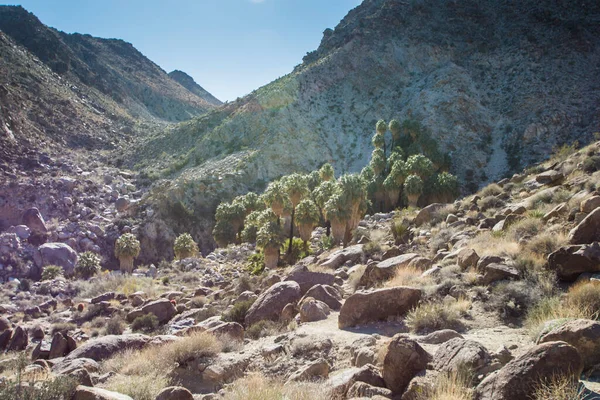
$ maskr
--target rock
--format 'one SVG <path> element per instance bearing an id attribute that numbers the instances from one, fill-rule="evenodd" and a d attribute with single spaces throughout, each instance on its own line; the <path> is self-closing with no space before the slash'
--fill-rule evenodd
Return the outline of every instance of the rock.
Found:
<path id="1" fill-rule="evenodd" d="M 548 269 L 555 271 L 559 279 L 569 281 L 575 280 L 581 273 L 590 272 L 600 272 L 600 244 L 596 242 L 589 244 L 565 246 L 552 253 L 548 257 Z"/>
<path id="2" fill-rule="evenodd" d="M 488 285 L 492 283 L 500 280 L 509 279 L 519 279 L 519 273 L 517 269 L 503 264 L 492 263 L 486 266 L 483 278 L 481 280 L 482 285 Z"/>
<path id="3" fill-rule="evenodd" d="M 93 387 L 89 387 L 80 385 L 76 387 L 75 393 L 72 400 L 133 400 L 131 397 L 115 392 L 110 391 L 103 389 Z"/>
<path id="4" fill-rule="evenodd" d="M 293 281 L 283 281 L 275 284 L 261 294 L 257 300 L 253 304 L 248 311 L 245 318 L 245 324 L 247 327 L 261 320 L 271 320 L 275 321 L 279 320 L 280 315 L 284 307 L 289 303 L 296 303 L 301 297 L 301 292 L 300 285 Z"/>
<path id="5" fill-rule="evenodd" d="M 69 347 L 67 339 L 63 333 L 58 332 L 54 334 L 52 342 L 51 341 L 50 352 L 48 358 L 52 359 L 60 357 L 64 357 L 68 353 Z"/>
<path id="6" fill-rule="evenodd" d="M 464 337 L 455 331 L 450 329 L 445 329 L 433 332 L 423 337 L 417 338 L 418 343 L 433 344 L 440 344 L 448 341 L 451 339 L 458 338 L 462 339 Z"/>
<path id="7" fill-rule="evenodd" d="M 26 240 L 30 237 L 31 233 L 31 232 L 30 228 L 25 225 L 18 225 L 14 227 L 14 231 L 21 240 Z"/>
<path id="8" fill-rule="evenodd" d="M 486 266 L 491 264 L 494 263 L 502 263 L 505 261 L 502 257 L 496 256 L 482 256 L 477 263 L 477 270 L 480 272 L 484 272 Z"/>
<path id="9" fill-rule="evenodd" d="M 240 294 L 235 301 L 235 303 L 242 302 L 251 301 L 255 301 L 258 297 L 254 292 L 250 291 L 245 291 L 241 293 Z"/>
<path id="10" fill-rule="evenodd" d="M 363 244 L 358 244 L 334 252 L 321 262 L 321 265 L 326 268 L 330 268 L 334 270 L 344 265 L 347 261 L 351 261 L 353 263 L 357 263 L 361 261 L 364 256 L 363 248 Z"/>
<path id="11" fill-rule="evenodd" d="M 503 400 L 526 399 L 531 397 L 540 379 L 550 377 L 558 378 L 565 376 L 577 381 L 583 369 L 583 362 L 577 350 L 572 346 L 564 342 L 549 342 L 533 347 L 507 364 L 499 370 L 486 377 L 476 388 L 476 400 Z"/>
<path id="12" fill-rule="evenodd" d="M 14 351 L 20 351 L 25 350 L 29 342 L 27 333 L 21 326 L 17 326 L 14 330 L 6 348 L 7 352 Z"/>
<path id="13" fill-rule="evenodd" d="M 536 182 L 546 185 L 558 183 L 560 181 L 564 178 L 563 174 L 555 170 L 549 170 L 538 174 L 535 178 Z"/>
<path id="14" fill-rule="evenodd" d="M 331 274 L 315 272 L 310 271 L 305 265 L 296 265 L 288 275 L 283 278 L 283 281 L 295 281 L 300 287 L 301 296 L 303 295 L 313 286 L 318 284 L 331 286 L 334 282 L 335 276 Z"/>
<path id="15" fill-rule="evenodd" d="M 311 297 L 307 297 L 299 303 L 299 308 L 300 318 L 301 322 L 312 322 L 321 320 L 326 319 L 330 312 L 328 305 L 322 302 Z"/>
<path id="16" fill-rule="evenodd" d="M 596 209 L 596 208 L 600 207 L 600 196 L 594 196 L 582 201 L 580 204 L 580 211 L 582 212 L 589 213 Z"/>
<path id="17" fill-rule="evenodd" d="M 12 329 L 8 329 L 0 333 L 0 351 L 1 351 L 5 350 L 9 343 L 12 335 Z"/>
<path id="18" fill-rule="evenodd" d="M 44 267 L 50 265 L 56 265 L 62 267 L 65 275 L 68 276 L 72 275 L 78 258 L 77 254 L 69 245 L 62 243 L 45 243 L 39 247 L 34 256 L 34 259 L 38 267 Z"/>
<path id="19" fill-rule="evenodd" d="M 565 202 L 556 206 L 542 217 L 543 220 L 546 221 L 564 214 L 568 213 L 568 206 Z"/>
<path id="20" fill-rule="evenodd" d="M 376 290 L 372 292 L 358 292 L 352 295 L 346 300 L 341 309 L 338 319 L 338 325 L 340 329 L 364 324 L 385 319 L 392 316 L 403 315 L 415 306 L 421 298 L 421 290 L 408 287 L 394 287 Z"/>
<path id="21" fill-rule="evenodd" d="M 354 358 L 352 364 L 357 367 L 361 367 L 367 364 L 376 364 L 376 355 L 371 349 L 367 348 L 362 348 L 355 352 Z"/>
<path id="22" fill-rule="evenodd" d="M 448 206 L 448 204 L 434 203 L 421 209 L 413 221 L 414 225 L 418 227 L 423 224 L 431 221 L 438 212 Z"/>
<path id="23" fill-rule="evenodd" d="M 23 213 L 22 220 L 22 224 L 27 226 L 33 234 L 40 235 L 45 235 L 48 231 L 45 222 L 40 212 L 37 208 L 30 208 Z"/>
<path id="24" fill-rule="evenodd" d="M 464 248 L 459 251 L 457 257 L 457 262 L 461 269 L 465 270 L 471 268 L 475 268 L 480 258 L 476 252 L 472 249 Z"/>
<path id="25" fill-rule="evenodd" d="M 295 317 L 298 312 L 298 311 L 295 304 L 293 303 L 289 303 L 282 309 L 280 320 L 289 322 L 290 321 Z"/>
<path id="26" fill-rule="evenodd" d="M 537 341 L 538 344 L 542 343 L 558 341 L 565 342 L 577 349 L 582 358 L 584 369 L 591 368 L 600 363 L 600 322 L 582 319 L 577 319 L 564 322 L 550 331 L 540 336 Z"/>
<path id="27" fill-rule="evenodd" d="M 114 299 L 115 299 L 115 293 L 113 292 L 108 292 L 103 294 L 102 294 L 93 298 L 92 298 L 90 302 L 93 304 L 95 304 L 106 301 L 110 301 Z"/>
<path id="28" fill-rule="evenodd" d="M 433 357 L 432 365 L 435 370 L 442 372 L 452 372 L 469 371 L 476 372 L 481 369 L 489 363 L 491 358 L 486 348 L 479 343 L 472 340 L 466 340 L 459 338 L 455 338 L 447 341 L 440 346 Z"/>
<path id="29" fill-rule="evenodd" d="M 329 375 L 330 365 L 324 358 L 320 358 L 302 367 L 291 375 L 288 380 L 288 382 L 311 381 L 311 380 L 327 378 Z"/>
<path id="30" fill-rule="evenodd" d="M 118 212 L 122 212 L 126 211 L 129 207 L 130 206 L 130 202 L 128 198 L 124 197 L 118 197 L 116 201 L 115 202 L 115 207 Z"/>
<path id="31" fill-rule="evenodd" d="M 568 240 L 570 244 L 588 244 L 600 240 L 600 208 L 597 208 L 590 213 L 575 227 L 571 230 L 568 236 Z"/>
<path id="32" fill-rule="evenodd" d="M 432 266 L 432 262 L 430 259 L 423 257 L 414 257 L 409 263 L 407 267 L 408 268 L 413 268 L 418 270 L 425 271 Z"/>
<path id="33" fill-rule="evenodd" d="M 64 375 L 76 370 L 82 368 L 91 373 L 95 373 L 100 371 L 100 365 L 95 361 L 91 359 L 87 358 L 77 358 L 72 360 L 64 361 L 64 360 L 59 363 L 55 364 L 52 368 L 52 372 L 57 375 Z"/>
<path id="34" fill-rule="evenodd" d="M 2 316 L 1 318 L 0 316 L 0 332 L 2 332 L 6 330 L 11 328 L 12 324 L 11 323 L 7 318 Z"/>
<path id="35" fill-rule="evenodd" d="M 67 374 L 66 375 L 71 377 L 75 379 L 79 385 L 87 386 L 90 387 L 94 387 L 91 377 L 89 373 L 86 369 L 80 368 L 72 371 Z"/>
<path id="36" fill-rule="evenodd" d="M 376 387 L 385 387 L 385 383 L 382 378 L 379 370 L 374 366 L 369 364 L 359 368 L 352 368 L 341 372 L 329 378 L 325 385 L 329 388 L 328 398 L 344 398 L 351 386 L 356 382 L 364 382 Z"/>
<path id="37" fill-rule="evenodd" d="M 494 225 L 492 229 L 493 232 L 500 232 L 504 231 L 510 226 L 523 218 L 522 216 L 515 214 L 510 214 L 505 218 Z"/>
<path id="38" fill-rule="evenodd" d="M 378 263 L 371 263 L 367 265 L 359 283 L 360 286 L 371 286 L 383 281 L 388 280 L 394 276 L 397 269 L 406 267 L 411 261 L 420 255 L 413 253 L 409 253 L 394 257 Z"/>
<path id="39" fill-rule="evenodd" d="M 416 375 L 410 382 L 407 388 L 403 394 L 400 400 L 422 400 L 434 398 L 434 389 L 438 382 L 439 372 L 432 370 L 425 370 Z M 440 398 L 439 400 L 450 400 L 443 398 L 445 399 Z"/>
<path id="40" fill-rule="evenodd" d="M 187 389 L 183 387 L 171 386 L 172 387 L 167 387 L 161 390 L 161 391 L 157 396 L 155 400 L 194 400 L 194 397 L 191 392 Z"/>
<path id="41" fill-rule="evenodd" d="M 139 307 L 144 304 L 144 299 L 139 295 L 132 295 L 130 298 L 131 305 L 134 307 Z"/>
<path id="42" fill-rule="evenodd" d="M 207 332 L 211 333 L 217 337 L 222 336 L 226 336 L 235 341 L 243 342 L 244 338 L 244 329 L 242 325 L 238 323 L 234 322 L 225 322 L 221 324 L 207 330 Z"/>
<path id="43" fill-rule="evenodd" d="M 377 396 L 385 398 L 392 398 L 393 392 L 386 388 L 378 387 L 370 385 L 364 382 L 355 382 L 349 389 L 346 396 L 348 399 L 357 398 L 366 398 L 371 399 Z"/>
<path id="44" fill-rule="evenodd" d="M 425 369 L 431 357 L 418 343 L 402 334 L 397 334 L 391 340 L 387 346 L 383 360 L 382 375 L 387 387 L 394 393 L 400 394 L 404 392 L 410 382 L 417 373 Z"/>
<path id="45" fill-rule="evenodd" d="M 177 312 L 176 308 L 170 300 L 163 298 L 148 303 L 138 308 L 133 310 L 127 314 L 127 319 L 130 323 L 136 318 L 148 314 L 152 314 L 156 316 L 161 324 L 168 322 Z"/>
<path id="46" fill-rule="evenodd" d="M 341 300 L 342 298 L 338 291 L 333 287 L 328 285 L 315 285 L 308 290 L 304 296 L 300 301 L 300 304 L 304 298 L 310 297 L 323 302 L 328 305 L 330 309 L 335 310 L 339 310 L 341 307 Z"/>
<path id="47" fill-rule="evenodd" d="M 148 336 L 140 334 L 127 334 L 123 335 L 108 335 L 89 341 L 67 355 L 62 362 L 68 362 L 78 358 L 89 358 L 95 361 L 101 361 L 110 357 L 119 352 L 129 349 L 137 350 L 146 346 L 152 338 Z"/>

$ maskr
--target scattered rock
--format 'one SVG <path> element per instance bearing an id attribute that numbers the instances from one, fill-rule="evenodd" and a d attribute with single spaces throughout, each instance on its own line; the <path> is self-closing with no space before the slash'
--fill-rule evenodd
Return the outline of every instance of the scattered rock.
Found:
<path id="1" fill-rule="evenodd" d="M 25 350 L 29 342 L 27 333 L 21 326 L 17 326 L 14 330 L 6 348 L 7 351 L 20 351 Z M 8 330 L 4 332 L 9 332 Z"/>
<path id="2" fill-rule="evenodd" d="M 458 338 L 454 338 L 447 341 L 440 346 L 433 357 L 432 365 L 435 370 L 442 372 L 451 372 L 470 371 L 475 372 L 481 369 L 489 363 L 491 358 L 486 348 L 479 343 L 472 340 L 467 340 Z"/>
<path id="3" fill-rule="evenodd" d="M 457 257 L 457 262 L 461 269 L 465 270 L 471 268 L 475 268 L 480 258 L 476 252 L 472 249 L 464 248 L 459 251 Z"/>
<path id="4" fill-rule="evenodd" d="M 590 244 L 565 246 L 552 253 L 548 257 L 548 268 L 556 272 L 559 279 L 569 281 L 575 280 L 581 273 L 588 272 L 600 272 L 600 244 L 596 242 Z"/>
<path id="5" fill-rule="evenodd" d="M 133 310 L 127 314 L 127 319 L 130 323 L 138 317 L 148 314 L 152 314 L 156 316 L 161 324 L 168 322 L 177 312 L 176 308 L 170 300 L 163 298 L 148 303 L 139 308 Z"/>
<path id="6" fill-rule="evenodd" d="M 387 387 L 394 393 L 400 394 L 404 392 L 409 383 L 418 372 L 425 369 L 431 357 L 417 342 L 401 334 L 397 334 L 391 340 L 387 346 L 383 360 L 382 375 Z"/>
<path id="7" fill-rule="evenodd" d="M 418 343 L 431 344 L 440 344 L 448 341 L 451 339 L 458 338 L 462 339 L 464 337 L 456 331 L 449 329 L 445 329 L 433 332 L 423 337 L 417 338 Z"/>
<path id="8" fill-rule="evenodd" d="M 600 208 L 597 208 L 590 213 L 575 227 L 570 232 L 568 238 L 569 243 L 574 244 L 588 244 L 600 240 Z"/>
<path id="9" fill-rule="evenodd" d="M 257 300 L 253 304 L 248 311 L 245 318 L 245 325 L 249 326 L 261 320 L 271 320 L 275 321 L 279 320 L 283 308 L 289 303 L 295 303 L 300 299 L 301 295 L 300 285 L 293 281 L 283 281 L 275 284 L 261 294 Z"/>
<path id="10" fill-rule="evenodd" d="M 341 307 L 341 296 L 337 290 L 331 286 L 327 285 L 315 285 L 308 290 L 301 301 L 307 297 L 311 297 L 315 299 L 323 302 L 328 305 L 330 309 L 335 310 L 339 310 Z"/>
<path id="11" fill-rule="evenodd" d="M 535 178 L 538 183 L 546 185 L 555 184 L 559 182 L 564 178 L 563 174 L 555 170 L 548 170 L 537 175 Z"/>
<path id="12" fill-rule="evenodd" d="M 310 271 L 306 266 L 297 264 L 287 276 L 283 278 L 283 281 L 295 281 L 300 287 L 301 296 L 303 295 L 312 287 L 319 284 L 324 285 L 333 285 L 335 276 L 331 274 L 315 272 Z"/>
<path id="13" fill-rule="evenodd" d="M 350 246 L 344 249 L 338 250 L 334 252 L 327 258 L 321 262 L 321 265 L 326 268 L 330 268 L 334 270 L 342 266 L 348 261 L 355 263 L 358 263 L 364 256 L 363 247 L 362 243 L 358 245 Z"/>
<path id="14" fill-rule="evenodd" d="M 157 396 L 155 400 L 193 400 L 194 398 L 191 392 L 187 389 L 183 387 L 171 386 L 172 387 L 167 387 L 162 390 Z"/>
<path id="15" fill-rule="evenodd" d="M 34 234 L 40 235 L 47 234 L 48 230 L 44 220 L 38 208 L 30 208 L 23 213 L 22 219 L 22 223 L 28 227 Z"/>
<path id="16" fill-rule="evenodd" d="M 594 196 L 582 201 L 580 204 L 580 211 L 582 212 L 589 213 L 596 209 L 596 208 L 600 207 L 600 196 Z"/>
<path id="17" fill-rule="evenodd" d="M 313 380 L 316 378 L 319 379 L 327 378 L 329 374 L 330 366 L 328 362 L 324 358 L 320 358 L 302 367 L 297 371 L 295 372 L 289 377 L 288 382 L 308 381 Z"/>
<path id="18" fill-rule="evenodd" d="M 413 253 L 409 253 L 394 257 L 378 263 L 371 263 L 367 265 L 359 283 L 360 286 L 372 286 L 378 283 L 389 279 L 393 277 L 397 269 L 406 267 L 411 261 L 420 255 Z"/>
<path id="19" fill-rule="evenodd" d="M 418 213 L 413 222 L 416 227 L 420 226 L 431 221 L 438 212 L 448 206 L 448 204 L 434 203 L 421 209 Z"/>
<path id="20" fill-rule="evenodd" d="M 509 279 L 519 279 L 520 276 L 518 271 L 516 268 L 508 266 L 504 264 L 493 263 L 486 266 L 484 274 L 480 282 L 484 285 L 488 285 L 492 283 L 500 280 Z"/>
<path id="21" fill-rule="evenodd" d="M 559 341 L 567 343 L 577 349 L 582 358 L 583 364 L 585 369 L 593 367 L 600 363 L 600 322 L 582 319 L 576 319 L 561 323 L 549 332 L 542 334 L 537 341 L 538 344 L 542 343 Z"/>
<path id="22" fill-rule="evenodd" d="M 369 364 L 359 368 L 352 368 L 341 372 L 330 377 L 326 383 L 326 387 L 330 388 L 328 394 L 330 398 L 346 398 L 344 397 L 352 385 L 356 382 L 363 382 L 376 387 L 385 387 L 385 383 L 379 371 L 375 366 Z"/>
<path id="23" fill-rule="evenodd" d="M 93 387 L 89 387 L 80 385 L 76 389 L 72 400 L 133 400 L 131 397 L 115 392 L 110 391 L 103 389 Z"/>
<path id="24" fill-rule="evenodd" d="M 89 341 L 70 353 L 62 362 L 63 363 L 79 358 L 89 358 L 96 361 L 101 361 L 110 357 L 118 352 L 128 349 L 132 349 L 136 350 L 142 348 L 148 344 L 152 338 L 148 336 L 140 334 L 127 334 L 123 335 L 108 335 Z"/>
<path id="25" fill-rule="evenodd" d="M 56 265 L 62 267 L 65 275 L 68 276 L 72 275 L 78 258 L 77 254 L 69 245 L 62 243 L 45 243 L 39 247 L 37 252 L 35 253 L 34 258 L 38 267 L 44 267 L 50 265 Z"/>

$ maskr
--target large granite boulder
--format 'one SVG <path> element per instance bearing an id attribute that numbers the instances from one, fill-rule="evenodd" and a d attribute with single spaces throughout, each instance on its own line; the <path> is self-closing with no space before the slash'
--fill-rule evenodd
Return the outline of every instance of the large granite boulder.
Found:
<path id="1" fill-rule="evenodd" d="M 548 255 L 548 269 L 555 271 L 559 279 L 569 281 L 575 280 L 581 273 L 588 272 L 600 272 L 600 244 L 597 242 L 589 244 L 565 246 Z"/>
<path id="2" fill-rule="evenodd" d="M 56 265 L 62 267 L 65 275 L 68 276 L 72 275 L 78 258 L 77 254 L 69 245 L 62 243 L 46 243 L 38 247 L 38 249 L 34 255 L 34 260 L 37 266 L 41 268 L 51 265 Z"/>
<path id="3" fill-rule="evenodd" d="M 245 324 L 247 327 L 262 320 L 270 320 L 275 321 L 279 320 L 282 311 L 285 306 L 290 303 L 295 303 L 301 298 L 301 291 L 300 286 L 297 282 L 291 281 L 284 281 L 275 284 L 261 294 L 257 300 L 253 304 L 248 311 L 245 318 Z"/>

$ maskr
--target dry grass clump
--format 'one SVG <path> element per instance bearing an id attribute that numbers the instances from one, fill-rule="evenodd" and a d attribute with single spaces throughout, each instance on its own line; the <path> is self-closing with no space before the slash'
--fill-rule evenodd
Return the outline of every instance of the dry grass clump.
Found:
<path id="1" fill-rule="evenodd" d="M 479 192 L 479 196 L 483 198 L 489 196 L 496 196 L 502 193 L 503 193 L 503 189 L 497 184 L 495 183 L 491 183 L 493 184 L 490 184 L 484 188 Z"/>
<path id="2" fill-rule="evenodd" d="M 492 255 L 514 258 L 520 253 L 519 244 L 508 235 L 495 235 L 490 231 L 484 231 L 471 240 L 469 247 L 475 250 L 479 256 Z"/>
<path id="3" fill-rule="evenodd" d="M 104 386 L 108 390 L 127 395 L 136 400 L 155 400 L 162 389 L 170 385 L 168 377 L 163 375 L 157 374 L 149 371 L 148 374 L 142 375 L 125 375 L 117 374 L 109 379 Z"/>
<path id="4" fill-rule="evenodd" d="M 431 279 L 427 277 L 422 277 L 423 271 L 415 267 L 406 267 L 402 268 L 398 268 L 395 273 L 394 277 L 389 280 L 385 282 L 384 286 L 387 287 L 410 286 L 422 286 L 431 283 Z"/>
<path id="5" fill-rule="evenodd" d="M 473 400 L 473 391 L 469 386 L 470 381 L 468 376 L 465 374 L 451 373 L 449 374 L 440 374 L 437 378 L 432 392 L 424 394 L 423 397 L 419 397 L 419 400 Z"/>
<path id="6" fill-rule="evenodd" d="M 407 326 L 415 333 L 424 333 L 431 332 L 443 329 L 459 329 L 461 326 L 460 317 L 466 315 L 471 306 L 471 301 L 466 298 L 460 298 L 454 302 L 430 302 L 422 303 L 408 313 L 405 319 Z"/>
<path id="7" fill-rule="evenodd" d="M 572 285 L 568 292 L 566 301 L 568 307 L 583 310 L 589 310 L 593 312 L 596 319 L 600 310 L 600 283 L 591 281 L 583 281 Z"/>
<path id="8" fill-rule="evenodd" d="M 586 398 L 583 385 L 579 385 L 577 380 L 565 375 L 560 375 L 542 379 L 535 387 L 534 392 L 532 396 L 532 400 L 582 400 Z"/>
<path id="9" fill-rule="evenodd" d="M 262 320 L 247 328 L 245 332 L 246 336 L 252 339 L 258 339 L 262 337 L 272 336 L 280 334 L 286 332 L 294 330 L 297 328 L 295 320 L 289 322 L 276 322 L 268 320 Z"/>
<path id="10" fill-rule="evenodd" d="M 529 331 L 532 338 L 536 339 L 543 331 L 547 322 L 552 320 L 583 319 L 593 319 L 597 311 L 582 306 L 578 307 L 568 304 L 558 296 L 542 298 L 539 302 L 529 309 L 526 318 L 525 325 Z"/>
<path id="11" fill-rule="evenodd" d="M 228 387 L 223 398 L 225 400 L 279 400 L 283 399 L 290 400 L 312 400 L 324 397 L 325 390 L 321 385 L 313 383 L 285 383 L 280 381 L 269 379 L 260 374 L 251 374 L 244 378 L 238 380 Z"/>
<path id="12" fill-rule="evenodd" d="M 542 256 L 546 256 L 555 251 L 568 242 L 566 235 L 562 232 L 544 232 L 534 237 L 525 245 L 525 249 L 526 249 L 538 255 Z"/>
<path id="13" fill-rule="evenodd" d="M 541 231 L 542 227 L 542 223 L 539 218 L 527 217 L 523 219 L 516 222 L 510 226 L 508 230 L 510 235 L 516 242 L 524 238 L 530 238 L 535 236 Z"/>
<path id="14" fill-rule="evenodd" d="M 121 293 L 128 296 L 138 291 L 142 291 L 146 293 L 149 298 L 154 298 L 159 296 L 161 292 L 166 290 L 155 283 L 152 278 L 144 277 L 136 277 L 128 275 L 115 275 L 107 273 L 103 273 L 88 281 L 78 280 L 74 282 L 80 298 L 87 298 L 94 297 L 107 292 L 111 292 Z"/>

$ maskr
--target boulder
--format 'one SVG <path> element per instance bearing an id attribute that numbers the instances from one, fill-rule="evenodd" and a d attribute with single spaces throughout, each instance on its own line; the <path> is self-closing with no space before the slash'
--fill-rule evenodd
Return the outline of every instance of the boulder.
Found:
<path id="1" fill-rule="evenodd" d="M 316 285 L 308 290 L 300 302 L 305 298 L 310 297 L 323 302 L 328 305 L 330 309 L 335 310 L 339 310 L 341 307 L 341 302 L 342 298 L 338 291 L 334 287 L 327 285 Z"/>
<path id="2" fill-rule="evenodd" d="M 326 268 L 330 268 L 334 270 L 342 266 L 348 261 L 355 263 L 360 262 L 364 256 L 363 247 L 362 243 L 357 245 L 350 246 L 346 248 L 338 250 L 334 252 L 321 262 L 321 265 Z"/>
<path id="3" fill-rule="evenodd" d="M 72 275 L 78 258 L 77 254 L 69 245 L 62 243 L 45 243 L 39 247 L 37 252 L 34 255 L 34 260 L 38 267 L 44 267 L 50 265 L 56 265 L 62 267 L 65 275 L 68 276 Z"/>
<path id="4" fill-rule="evenodd" d="M 565 246 L 552 253 L 548 257 L 548 268 L 556 272 L 559 279 L 569 281 L 575 280 L 581 273 L 590 272 L 600 272 L 600 244 L 596 242 L 590 244 Z"/>
<path id="5" fill-rule="evenodd" d="M 592 320 L 577 319 L 564 322 L 548 332 L 541 335 L 537 341 L 538 344 L 542 343 L 560 341 L 565 342 L 577 349 L 582 358 L 583 363 L 585 370 L 600 364 L 600 322 Z"/>
<path id="6" fill-rule="evenodd" d="M 130 206 L 130 202 L 128 198 L 124 197 L 118 197 L 116 201 L 115 202 L 115 207 L 118 212 L 122 212 L 126 211 L 129 207 Z"/>
<path id="7" fill-rule="evenodd" d="M 71 361 L 78 358 L 89 358 L 95 361 L 101 361 L 110 357 L 119 352 L 129 349 L 137 350 L 146 346 L 152 338 L 148 336 L 140 334 L 127 334 L 125 335 L 109 335 L 88 341 L 73 351 L 62 360 L 62 363 Z"/>
<path id="8" fill-rule="evenodd" d="M 52 372 L 57 375 L 63 375 L 68 374 L 73 371 L 80 369 L 84 369 L 90 373 L 94 373 L 100 371 L 100 365 L 95 361 L 89 358 L 76 358 L 55 364 L 52 368 Z"/>
<path id="9" fill-rule="evenodd" d="M 51 344 L 48 359 L 52 359 L 60 357 L 64 357 L 68 353 L 69 347 L 67 339 L 63 333 L 59 332 L 54 334 Z"/>
<path id="10" fill-rule="evenodd" d="M 295 281 L 300 287 L 301 296 L 303 295 L 312 287 L 317 284 L 326 285 L 333 285 L 335 278 L 334 274 L 330 274 L 310 271 L 305 265 L 296 265 L 288 275 L 283 278 L 283 281 Z"/>
<path id="11" fill-rule="evenodd" d="M 530 398 L 540 380 L 555 377 L 567 376 L 576 381 L 579 377 L 583 369 L 583 362 L 577 350 L 572 346 L 564 342 L 547 342 L 533 347 L 507 364 L 499 370 L 489 375 L 476 387 L 475 400 L 503 400 L 526 399 Z"/>
<path id="12" fill-rule="evenodd" d="M 92 298 L 90 302 L 93 304 L 95 304 L 106 301 L 110 301 L 116 298 L 114 297 L 116 296 L 114 292 L 107 292 Z"/>
<path id="13" fill-rule="evenodd" d="M 17 326 L 14 330 L 6 348 L 7 351 L 20 351 L 25 350 L 29 342 L 27 333 L 21 326 Z"/>
<path id="14" fill-rule="evenodd" d="M 320 358 L 302 367 L 295 372 L 288 378 L 288 382 L 292 382 L 307 381 L 318 379 L 323 379 L 328 377 L 330 369 L 329 363 L 323 358 Z"/>
<path id="15" fill-rule="evenodd" d="M 415 341 L 402 334 L 397 334 L 391 340 L 387 346 L 383 360 L 382 375 L 386 385 L 393 393 L 399 394 L 403 393 L 415 375 L 425 369 L 431 358 L 430 354 L 428 353 Z"/>
<path id="16" fill-rule="evenodd" d="M 575 227 L 571 230 L 568 236 L 568 240 L 570 244 L 588 244 L 600 240 L 600 208 L 597 208 L 590 213 Z"/>
<path id="17" fill-rule="evenodd" d="M 465 270 L 471 268 L 475 268 L 480 258 L 476 251 L 468 248 L 464 248 L 459 251 L 457 257 L 457 262 L 461 269 Z"/>
<path id="18" fill-rule="evenodd" d="M 341 372 L 334 375 L 329 378 L 325 385 L 329 389 L 328 398 L 344 398 L 351 386 L 356 382 L 363 382 L 376 387 L 385 387 L 385 383 L 378 368 L 370 364 L 369 364 L 359 368 L 352 368 Z"/>
<path id="19" fill-rule="evenodd" d="M 37 208 L 30 208 L 23 213 L 22 220 L 22 224 L 27 226 L 33 234 L 40 235 L 46 234 L 48 231 L 43 217 L 40 212 Z"/>
<path id="20" fill-rule="evenodd" d="M 551 219 L 567 213 L 568 213 L 568 205 L 565 203 L 561 203 L 545 214 L 542 219 L 545 221 L 547 221 Z"/>
<path id="21" fill-rule="evenodd" d="M 115 392 L 110 391 L 103 389 L 98 388 L 79 385 L 76 389 L 72 400 L 133 400 L 131 397 Z"/>
<path id="22" fill-rule="evenodd" d="M 328 305 L 322 302 L 311 297 L 305 297 L 299 304 L 299 310 L 300 318 L 301 322 L 312 322 L 321 320 L 326 319 L 330 312 Z"/>
<path id="23" fill-rule="evenodd" d="M 6 330 L 11 328 L 12 324 L 11 323 L 7 318 L 2 316 L 1 318 L 0 316 L 0 332 L 2 332 Z"/>
<path id="24" fill-rule="evenodd" d="M 535 179 L 538 183 L 546 185 L 555 184 L 559 182 L 564 178 L 563 174 L 555 170 L 549 170 L 536 175 Z"/>
<path id="25" fill-rule="evenodd" d="M 359 286 L 372 286 L 383 281 L 388 280 L 394 276 L 397 269 L 405 267 L 415 258 L 419 257 L 419 255 L 414 253 L 408 253 L 399 256 L 393 257 L 378 263 L 372 263 L 368 264 L 359 282 Z"/>
<path id="26" fill-rule="evenodd" d="M 244 329 L 242 325 L 238 323 L 234 322 L 225 322 L 221 324 L 211 328 L 206 331 L 216 336 L 226 336 L 236 341 L 243 342 L 244 338 Z"/>
<path id="27" fill-rule="evenodd" d="M 0 351 L 4 351 L 8 345 L 10 341 L 10 339 L 12 335 L 12 329 L 8 329 L 0 333 Z"/>
<path id="28" fill-rule="evenodd" d="M 437 203 L 433 203 L 421 209 L 418 213 L 413 222 L 417 227 L 423 224 L 430 222 L 439 211 L 445 208 L 448 204 Z"/>
<path id="29" fill-rule="evenodd" d="M 503 263 L 505 260 L 501 257 L 497 256 L 493 256 L 487 255 L 489 256 L 484 256 L 479 259 L 477 263 L 477 270 L 481 272 L 485 271 L 485 267 L 493 263 Z"/>
<path id="30" fill-rule="evenodd" d="M 461 339 L 464 337 L 455 331 L 450 329 L 444 329 L 437 331 L 433 332 L 425 336 L 416 339 L 419 343 L 430 344 L 441 344 L 455 338 L 459 338 Z"/>
<path id="31" fill-rule="evenodd" d="M 171 301 L 165 298 L 162 298 L 157 300 L 150 302 L 140 307 L 133 310 L 127 314 L 127 320 L 130 322 L 141 316 L 148 314 L 152 314 L 156 316 L 161 324 L 168 322 L 177 312 L 176 308 Z"/>
<path id="32" fill-rule="evenodd" d="M 275 284 L 261 294 L 257 300 L 253 304 L 248 311 L 245 318 L 245 325 L 250 326 L 255 323 L 262 320 L 271 320 L 278 321 L 282 311 L 285 306 L 290 303 L 295 303 L 300 299 L 301 295 L 300 285 L 293 281 L 284 281 Z"/>
<path id="33" fill-rule="evenodd" d="M 493 263 L 488 265 L 484 268 L 484 274 L 480 282 L 484 285 L 488 285 L 492 283 L 500 280 L 509 279 L 519 279 L 519 273 L 517 269 L 513 267 L 508 266 L 504 264 Z"/>
<path id="34" fill-rule="evenodd" d="M 91 376 L 87 370 L 83 368 L 79 368 L 69 372 L 67 376 L 74 378 L 76 382 L 80 385 L 91 387 L 94 387 Z"/>
<path id="35" fill-rule="evenodd" d="M 392 398 L 393 392 L 387 388 L 377 387 L 364 382 L 359 382 L 354 383 L 348 390 L 346 398 L 351 399 L 362 398 L 371 399 L 375 398 L 378 399 L 387 399 Z"/>
<path id="36" fill-rule="evenodd" d="M 161 390 L 161 392 L 157 396 L 155 400 L 193 400 L 194 398 L 191 392 L 187 389 L 183 387 L 171 386 L 172 387 L 167 387 Z"/>
<path id="37" fill-rule="evenodd" d="M 432 366 L 435 370 L 442 372 L 454 372 L 469 371 L 476 372 L 481 369 L 489 363 L 491 358 L 486 348 L 479 343 L 472 340 L 467 340 L 459 338 L 455 338 L 447 341 L 440 346 L 433 357 Z"/>
<path id="38" fill-rule="evenodd" d="M 394 287 L 381 289 L 370 292 L 357 292 L 352 295 L 346 300 L 341 309 L 338 319 L 338 325 L 340 329 L 346 328 L 386 319 L 389 317 L 403 315 L 417 305 L 421 297 L 421 290 L 408 287 Z"/>
<path id="39" fill-rule="evenodd" d="M 500 221 L 495 224 L 492 229 L 493 232 L 501 232 L 506 230 L 509 226 L 522 219 L 523 219 L 523 217 L 517 214 L 510 214 Z"/>
<path id="40" fill-rule="evenodd" d="M 580 211 L 585 213 L 589 213 L 596 209 L 596 208 L 600 207 L 600 196 L 596 195 L 584 200 L 580 203 Z"/>

